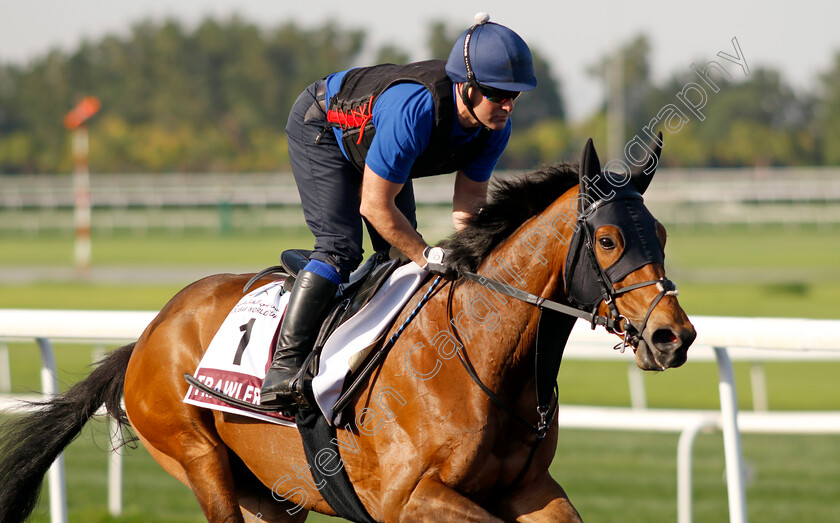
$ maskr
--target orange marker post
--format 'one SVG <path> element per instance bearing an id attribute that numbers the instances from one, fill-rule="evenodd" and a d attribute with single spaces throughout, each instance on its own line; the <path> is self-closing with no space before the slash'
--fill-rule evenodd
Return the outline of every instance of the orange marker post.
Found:
<path id="1" fill-rule="evenodd" d="M 84 278 L 89 275 L 91 263 L 91 206 L 89 172 L 89 144 L 87 126 L 86 122 L 99 111 L 101 104 L 97 97 L 89 96 L 81 100 L 64 118 L 64 124 L 66 128 L 72 131 L 72 152 L 74 160 L 74 215 L 75 235 L 74 256 L 77 273 Z"/>

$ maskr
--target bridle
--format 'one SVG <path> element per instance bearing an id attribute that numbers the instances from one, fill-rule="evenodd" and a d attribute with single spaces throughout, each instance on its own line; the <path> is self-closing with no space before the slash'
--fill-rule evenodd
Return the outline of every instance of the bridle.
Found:
<path id="1" fill-rule="evenodd" d="M 616 289 L 613 280 L 597 260 L 594 248 L 594 234 L 589 221 L 605 203 L 635 197 L 631 195 L 616 199 L 597 201 L 578 216 L 575 236 L 571 241 L 572 246 L 577 240 L 582 242 L 582 254 L 588 263 L 588 268 L 594 276 L 598 289 L 598 299 L 592 303 L 571 299 L 573 306 L 566 305 L 549 299 L 532 294 L 502 282 L 471 272 L 463 273 L 467 278 L 480 284 L 489 289 L 534 305 L 540 309 L 547 309 L 586 320 L 593 330 L 598 326 L 604 326 L 610 333 L 623 334 L 622 340 L 613 348 L 623 352 L 628 345 L 637 348 L 647 323 L 654 309 L 665 295 L 678 296 L 677 286 L 667 277 L 640 282 Z M 658 288 L 659 293 L 652 302 L 639 328 L 635 328 L 626 316 L 622 315 L 617 308 L 616 299 L 620 296 L 637 289 L 654 285 Z M 567 290 L 576 273 L 576 266 L 566 273 Z M 575 263 L 571 246 L 565 263 L 567 267 Z M 598 313 L 601 301 L 607 306 L 608 314 L 603 316 Z M 635 266 L 628 273 L 640 268 Z"/>
<path id="2" fill-rule="evenodd" d="M 623 353 L 628 344 L 635 349 L 642 338 L 642 334 L 654 309 L 665 295 L 677 296 L 678 292 L 676 284 L 666 277 L 640 282 L 616 289 L 615 284 L 606 271 L 598 262 L 594 248 L 594 236 L 592 228 L 588 222 L 588 218 L 595 215 L 599 207 L 605 200 L 599 200 L 582 213 L 577 221 L 578 231 L 584 231 L 584 254 L 589 262 L 589 268 L 594 272 L 600 293 L 600 300 L 593 305 L 591 311 L 579 317 L 588 317 L 593 331 L 597 325 L 603 325 L 610 333 L 623 334 L 622 341 L 613 348 Z M 619 312 L 616 303 L 616 298 L 631 291 L 652 285 L 656 286 L 659 292 L 650 305 L 639 328 L 635 328 L 627 317 Z M 608 310 L 608 316 L 598 316 L 599 304 L 603 300 Z M 574 269 L 569 274 L 574 278 Z M 633 267 L 634 271 L 640 267 Z M 567 266 L 569 261 L 567 256 Z"/>
<path id="3" fill-rule="evenodd" d="M 609 203 L 631 199 L 641 200 L 639 193 L 624 191 L 616 199 L 596 201 L 578 216 L 575 235 L 572 239 L 565 266 L 575 262 L 572 247 L 580 243 L 581 254 L 588 262 L 586 269 L 597 283 L 597 299 L 592 303 L 583 303 L 590 300 L 575 300 L 570 297 L 571 306 L 536 295 L 497 280 L 471 272 L 462 272 L 463 276 L 491 290 L 536 306 L 540 311 L 540 321 L 537 332 L 535 374 L 538 420 L 536 424 L 529 422 L 503 401 L 483 383 L 461 351 L 457 351 L 461 362 L 473 380 L 494 403 L 516 420 L 530 428 L 537 436 L 524 467 L 513 481 L 512 486 L 518 485 L 524 477 L 532 461 L 539 443 L 547 434 L 557 406 L 556 381 L 567 337 L 554 349 L 555 353 L 540 349 L 540 340 L 547 336 L 541 336 L 544 313 L 548 312 L 549 322 L 558 320 L 557 313 L 587 320 L 593 330 L 598 326 L 604 326 L 609 332 L 622 335 L 622 340 L 613 348 L 623 353 L 628 345 L 636 349 L 653 310 L 666 295 L 676 296 L 678 292 L 675 284 L 666 277 L 640 282 L 616 289 L 613 280 L 607 270 L 598 263 L 594 247 L 594 223 L 599 210 Z M 615 304 L 619 296 L 641 288 L 655 285 L 659 291 L 649 308 L 639 328 L 635 328 L 626 316 L 622 315 Z M 624 268 L 628 274 L 649 263 L 656 261 L 657 256 L 649 254 L 629 264 L 631 269 Z M 576 274 L 575 267 L 565 273 L 567 293 Z M 606 303 L 608 315 L 598 314 L 601 302 Z M 450 305 L 451 295 L 455 285 L 450 288 Z M 551 363 L 546 365 L 543 359 Z"/>

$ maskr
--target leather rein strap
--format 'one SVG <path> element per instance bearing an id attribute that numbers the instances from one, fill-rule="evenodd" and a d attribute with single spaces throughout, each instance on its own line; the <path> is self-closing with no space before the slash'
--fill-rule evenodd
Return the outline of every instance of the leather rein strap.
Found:
<path id="1" fill-rule="evenodd" d="M 586 320 L 594 331 L 596 326 L 603 326 L 614 332 L 619 332 L 623 330 L 618 320 L 627 319 L 619 314 L 608 317 L 599 315 L 594 312 L 589 312 L 542 297 L 538 296 L 496 280 L 471 272 L 463 272 L 463 276 L 489 289 L 530 304 L 542 309 L 546 309 Z M 615 297 L 639 288 L 652 285 L 661 284 L 669 290 L 675 290 L 674 284 L 665 278 L 637 283 L 618 289 L 612 289 L 612 292 L 606 295 L 605 300 L 608 304 L 613 303 Z M 645 318 L 649 317 L 651 311 L 661 298 L 658 298 L 653 305 Z M 670 289 L 673 285 L 674 289 Z"/>
<path id="2" fill-rule="evenodd" d="M 538 296 L 496 280 L 470 272 L 463 272 L 463 276 L 491 290 L 533 305 L 542 310 L 546 309 L 586 320 L 594 331 L 597 325 L 604 326 L 608 331 L 618 334 L 624 333 L 624 340 L 613 348 L 623 351 L 627 345 L 636 346 L 654 308 L 665 295 L 678 295 L 677 287 L 672 281 L 666 278 L 641 282 L 623 287 L 619 289 L 609 288 L 603 279 L 599 279 L 603 294 L 603 299 L 610 311 L 610 316 L 597 315 L 597 306 L 590 312 L 557 302 L 544 297 Z M 651 285 L 656 285 L 661 292 L 652 302 L 642 323 L 641 327 L 638 331 L 632 326 L 627 318 L 619 313 L 615 305 L 615 298 L 628 292 Z M 591 245 L 587 243 L 587 250 L 591 252 Z M 621 324 L 621 319 L 625 321 L 624 325 Z M 592 256 L 593 262 L 599 267 Z"/>

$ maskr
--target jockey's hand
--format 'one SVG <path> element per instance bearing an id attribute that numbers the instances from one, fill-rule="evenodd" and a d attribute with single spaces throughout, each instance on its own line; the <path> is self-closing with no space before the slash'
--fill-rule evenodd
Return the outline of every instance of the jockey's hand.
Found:
<path id="1" fill-rule="evenodd" d="M 448 280 L 453 280 L 457 278 L 458 274 L 456 269 L 450 265 L 451 251 L 438 247 L 433 247 L 429 246 L 424 250 L 423 255 L 426 262 L 423 268 L 428 270 L 432 273 L 443 277 Z"/>

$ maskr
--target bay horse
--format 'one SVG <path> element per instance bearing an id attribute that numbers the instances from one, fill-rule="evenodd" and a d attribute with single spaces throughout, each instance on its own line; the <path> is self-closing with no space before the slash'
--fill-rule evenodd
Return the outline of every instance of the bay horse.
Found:
<path id="1" fill-rule="evenodd" d="M 649 215 L 640 200 L 657 166 L 661 140 L 642 169 L 636 169 L 620 184 L 621 176 L 603 172 L 590 139 L 578 164 L 559 164 L 495 186 L 488 203 L 464 229 L 445 242 L 462 273 L 473 272 L 499 285 L 487 287 L 467 277 L 445 282 L 430 298 L 344 412 L 350 422 L 336 428 L 340 455 L 318 452 L 315 465 L 328 476 L 343 466 L 372 521 L 579 522 L 581 517 L 548 469 L 556 451 L 558 426 L 551 410 L 540 435 L 532 429 L 545 414 L 534 395 L 540 309 L 533 305 L 552 303 L 578 310 L 591 306 L 592 325 L 605 325 L 633 348 L 639 368 L 660 371 L 683 364 L 696 334 L 663 270 L 665 229 Z M 335 515 L 312 478 L 298 430 L 183 403 L 188 386 L 182 375 L 192 373 L 221 323 L 243 294 L 243 287 L 252 275 L 219 274 L 198 280 L 172 298 L 134 343 L 113 351 L 86 379 L 42 405 L 43 409 L 6 425 L 0 440 L 0 522 L 22 522 L 34 507 L 43 476 L 52 461 L 103 403 L 116 419 L 129 422 L 137 437 L 164 469 L 192 489 L 206 518 L 211 522 L 304 521 L 309 510 Z M 401 325 L 427 290 L 420 288 L 399 316 L 392 330 Z M 558 315 L 553 322 L 571 326 L 575 316 Z M 531 302 L 512 297 L 518 293 L 539 298 Z M 125 413 L 119 405 L 124 391 Z"/>

